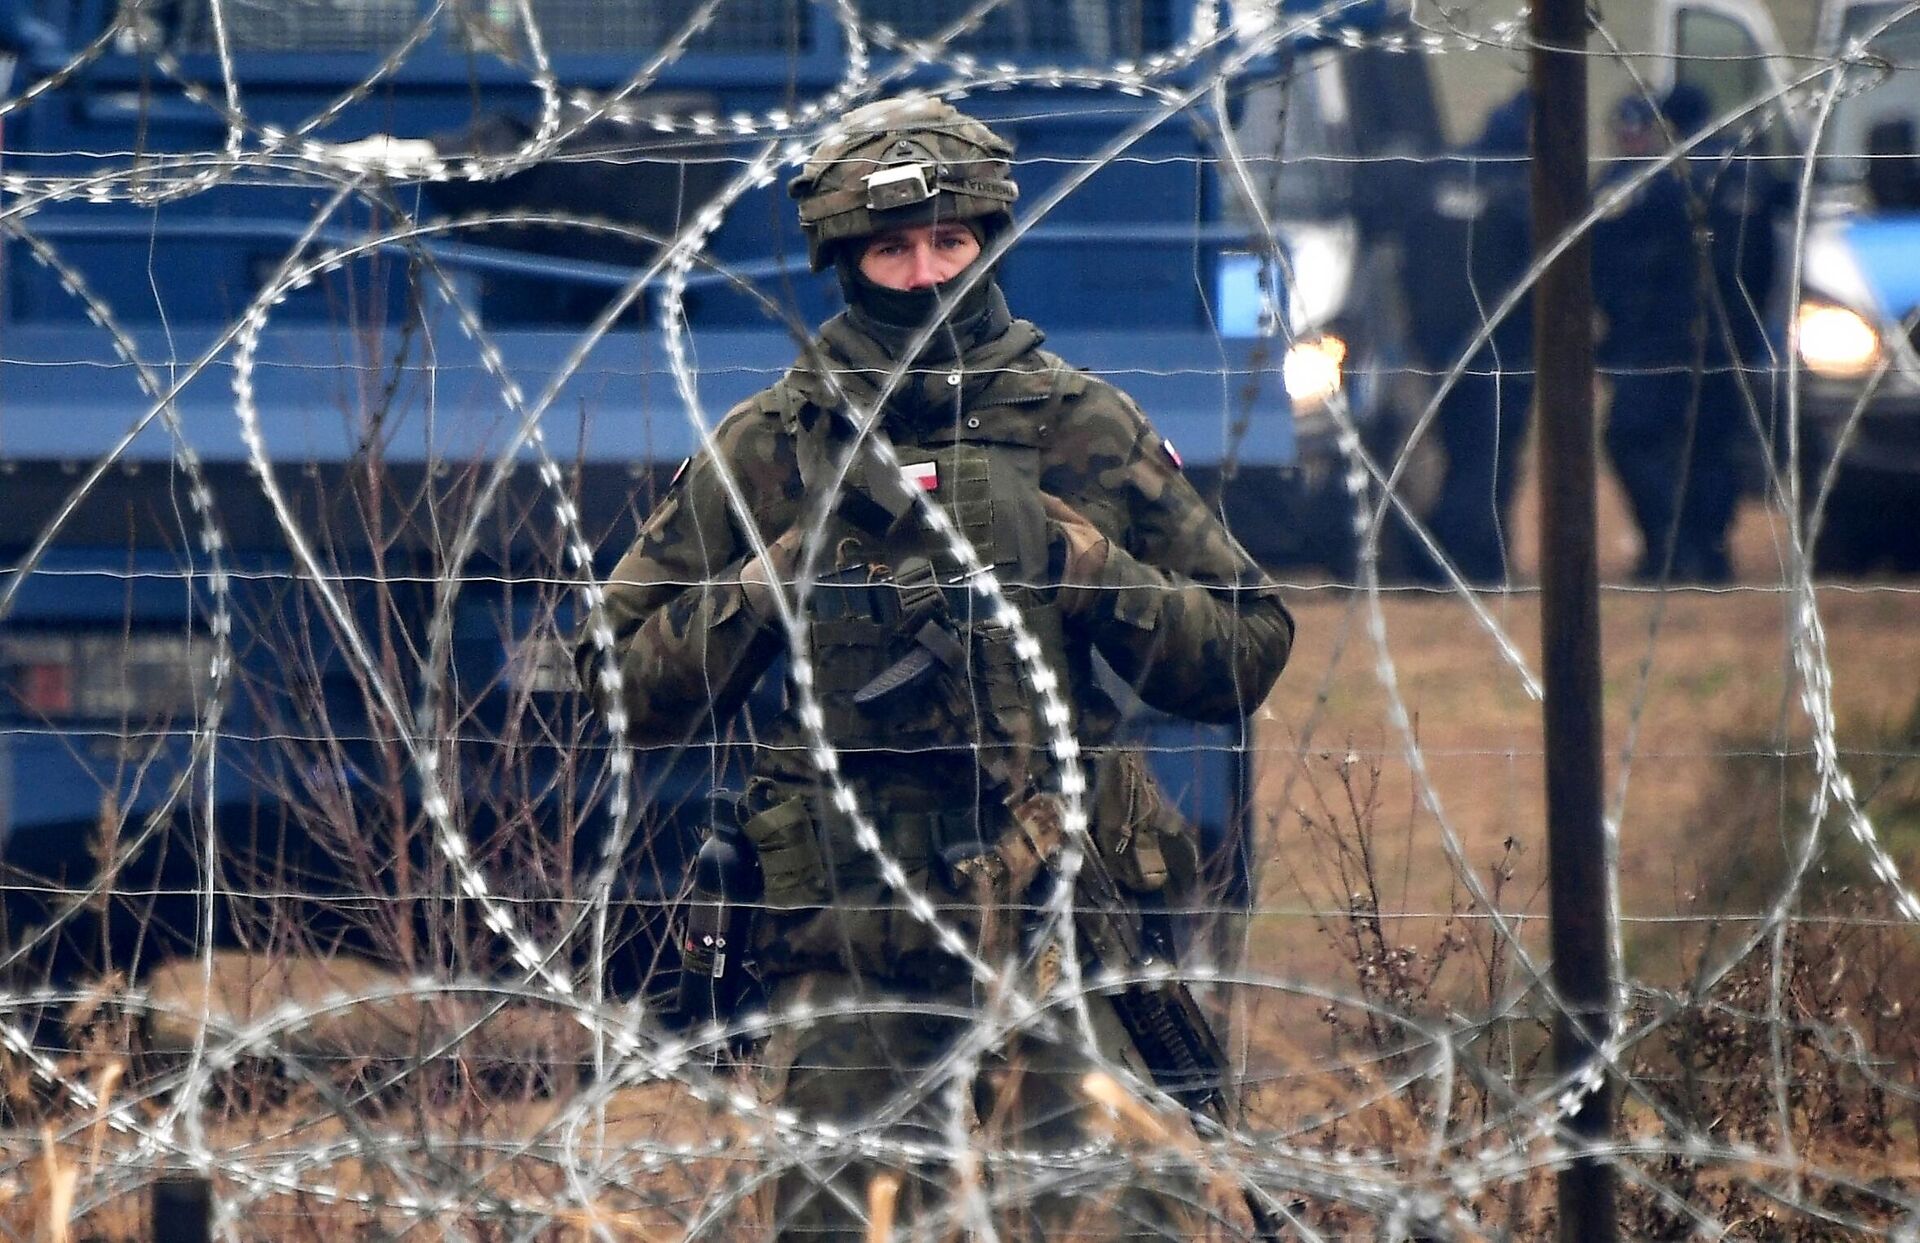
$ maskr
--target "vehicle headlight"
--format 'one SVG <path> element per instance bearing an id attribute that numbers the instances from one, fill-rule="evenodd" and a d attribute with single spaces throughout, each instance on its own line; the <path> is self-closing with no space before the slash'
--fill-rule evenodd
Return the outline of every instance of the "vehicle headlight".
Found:
<path id="1" fill-rule="evenodd" d="M 1795 317 L 1794 330 L 1795 346 L 1804 365 L 1817 375 L 1836 378 L 1856 377 L 1873 369 L 1880 361 L 1882 348 L 1878 332 L 1867 319 L 1852 309 L 1833 303 L 1812 299 L 1802 300 Z"/>
<path id="2" fill-rule="evenodd" d="M 1327 334 L 1314 338 L 1297 340 L 1287 350 L 1282 363 L 1282 380 L 1296 413 L 1306 413 L 1318 408 L 1342 387 L 1342 370 L 1347 351 L 1346 343 L 1338 336 Z"/>

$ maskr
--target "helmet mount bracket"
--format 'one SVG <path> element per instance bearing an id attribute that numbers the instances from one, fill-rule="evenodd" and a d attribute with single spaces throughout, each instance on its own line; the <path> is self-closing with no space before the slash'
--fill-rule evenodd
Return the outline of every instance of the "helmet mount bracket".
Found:
<path id="1" fill-rule="evenodd" d="M 938 178 L 928 175 L 935 171 L 927 165 L 915 163 L 878 170 L 866 178 L 866 206 L 871 211 L 891 211 L 925 202 L 936 194 Z"/>

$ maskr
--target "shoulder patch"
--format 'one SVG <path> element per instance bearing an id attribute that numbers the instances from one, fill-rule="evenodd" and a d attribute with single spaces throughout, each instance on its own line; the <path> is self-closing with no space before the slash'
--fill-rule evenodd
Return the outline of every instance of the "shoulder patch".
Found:
<path id="1" fill-rule="evenodd" d="M 690 456 L 683 459 L 676 468 L 666 487 L 670 490 L 679 485 L 684 477 L 693 460 Z"/>
<path id="2" fill-rule="evenodd" d="M 1182 458 L 1174 447 L 1171 441 L 1163 438 L 1160 443 L 1165 455 L 1175 470 L 1183 472 L 1184 466 Z"/>

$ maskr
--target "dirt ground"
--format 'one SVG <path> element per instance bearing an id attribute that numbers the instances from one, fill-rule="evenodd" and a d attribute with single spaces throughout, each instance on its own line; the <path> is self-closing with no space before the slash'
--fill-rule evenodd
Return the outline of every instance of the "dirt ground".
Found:
<path id="1" fill-rule="evenodd" d="M 1805 831 L 1807 782 L 1780 753 L 1805 748 L 1810 733 L 1789 656 L 1789 613 L 1774 515 L 1756 501 L 1742 508 L 1734 538 L 1738 583 L 1730 589 L 1656 592 L 1624 586 L 1639 547 L 1618 491 L 1603 478 L 1601 511 L 1602 647 L 1607 787 L 1620 801 L 1621 890 L 1630 947 L 1672 937 L 1668 915 L 1727 915 L 1715 903 L 1757 907 L 1756 889 L 1736 882 L 1781 854 L 1778 842 L 1733 836 L 1728 803 L 1788 840 Z M 1294 660 L 1263 715 L 1259 795 L 1268 843 L 1252 949 L 1256 966 L 1319 978 L 1352 969 L 1332 952 L 1312 913 L 1346 905 L 1352 877 L 1335 874 L 1325 840 L 1307 826 L 1347 815 L 1342 774 L 1376 795 L 1376 870 L 1410 942 L 1421 943 L 1420 919 L 1464 901 L 1433 807 L 1422 805 L 1403 733 L 1394 725 L 1364 602 L 1343 588 L 1303 585 L 1291 594 L 1300 628 Z M 1504 866 L 1502 907 L 1544 915 L 1545 843 L 1541 707 L 1493 637 L 1458 595 L 1399 589 L 1383 600 L 1386 663 L 1413 730 L 1434 802 L 1489 885 Z M 1920 579 L 1825 584 L 1818 592 L 1843 762 L 1866 794 L 1870 816 L 1879 796 L 1916 785 L 1912 725 L 1920 695 Z M 1520 587 L 1477 599 L 1536 677 L 1540 653 L 1536 498 L 1528 488 L 1517 506 Z M 1846 859 L 1863 872 L 1861 850 L 1830 820 L 1822 859 Z M 1920 885 L 1920 857 L 1910 838 L 1894 842 L 1908 883 Z"/>

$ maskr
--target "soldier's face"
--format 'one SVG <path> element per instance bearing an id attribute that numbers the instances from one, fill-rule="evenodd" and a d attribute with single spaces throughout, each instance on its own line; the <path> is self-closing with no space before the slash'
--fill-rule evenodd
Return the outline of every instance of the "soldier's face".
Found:
<path id="1" fill-rule="evenodd" d="M 954 221 L 885 231 L 870 239 L 857 264 L 862 274 L 875 284 L 898 291 L 923 291 L 955 277 L 981 254 L 979 241 L 968 227 Z"/>

